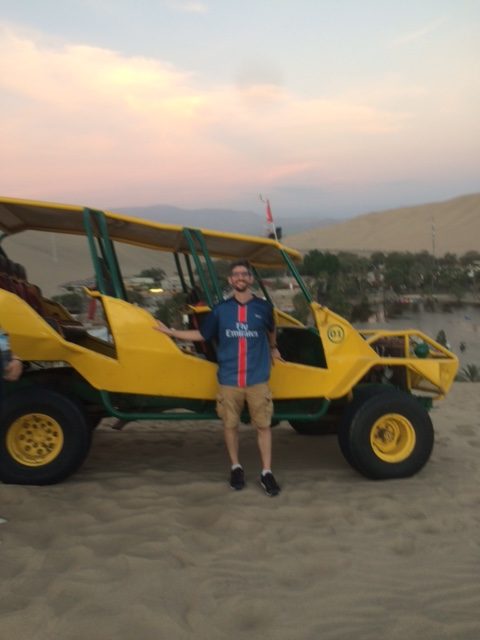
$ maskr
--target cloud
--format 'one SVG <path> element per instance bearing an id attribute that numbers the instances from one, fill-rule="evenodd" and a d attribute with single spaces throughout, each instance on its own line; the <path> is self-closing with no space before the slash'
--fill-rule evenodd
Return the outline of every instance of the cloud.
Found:
<path id="1" fill-rule="evenodd" d="M 353 97 L 307 98 L 288 89 L 275 74 L 248 76 L 248 82 L 229 84 L 208 84 L 196 75 L 155 59 L 124 54 L 103 48 L 47 41 L 43 36 L 0 24 L 0 121 L 3 157 L 2 180 L 6 195 L 93 202 L 100 205 L 161 201 L 187 205 L 224 200 L 236 192 L 259 189 L 292 178 L 307 186 L 318 180 L 347 181 L 349 176 L 368 176 L 369 158 L 374 154 L 374 171 L 388 174 L 388 167 L 379 158 L 384 140 L 398 139 L 411 122 L 411 114 L 397 106 L 381 108 L 366 92 Z M 362 165 L 360 171 L 354 166 L 353 157 Z"/>

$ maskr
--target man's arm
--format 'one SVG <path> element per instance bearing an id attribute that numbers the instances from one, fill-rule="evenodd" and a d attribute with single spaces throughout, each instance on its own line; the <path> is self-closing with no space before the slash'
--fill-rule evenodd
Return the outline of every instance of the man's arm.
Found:
<path id="1" fill-rule="evenodd" d="M 199 330 L 179 330 L 172 328 L 167 327 L 164 323 L 158 321 L 156 326 L 152 327 L 156 330 L 168 336 L 179 340 L 196 342 L 205 341 Z"/>
<path id="2" fill-rule="evenodd" d="M 23 369 L 23 365 L 20 359 L 15 356 L 13 356 L 11 360 L 7 363 L 4 370 L 3 377 L 6 381 L 15 381 L 19 378 L 21 374 Z"/>
<path id="3" fill-rule="evenodd" d="M 270 348 L 272 349 L 277 347 L 276 340 L 276 330 L 275 328 L 271 331 L 267 332 L 269 343 Z"/>
<path id="4" fill-rule="evenodd" d="M 272 359 L 277 359 L 282 360 L 282 357 L 278 349 L 276 342 L 276 330 L 274 327 L 273 331 L 268 332 L 268 338 L 271 354 Z"/>

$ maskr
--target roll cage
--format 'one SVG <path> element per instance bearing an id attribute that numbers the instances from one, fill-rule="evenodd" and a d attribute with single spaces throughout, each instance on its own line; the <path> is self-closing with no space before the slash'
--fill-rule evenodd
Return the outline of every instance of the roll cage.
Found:
<path id="1" fill-rule="evenodd" d="M 185 242 L 183 250 L 174 250 L 173 254 L 177 271 L 183 292 L 188 294 L 197 287 L 199 281 L 205 302 L 211 308 L 223 299 L 223 294 L 214 264 L 205 241 L 204 233 L 200 228 L 185 227 L 180 230 Z M 103 211 L 85 208 L 83 212 L 84 225 L 99 291 L 103 294 L 127 301 L 128 299 L 114 244 L 111 240 Z M 283 260 L 285 268 L 296 281 L 309 304 L 313 301 L 312 297 L 301 277 L 292 258 L 285 249 L 279 246 L 279 253 Z M 253 275 L 258 286 L 267 300 L 272 301 L 269 293 L 255 265 L 252 265 Z M 196 271 L 196 278 L 193 266 Z"/>

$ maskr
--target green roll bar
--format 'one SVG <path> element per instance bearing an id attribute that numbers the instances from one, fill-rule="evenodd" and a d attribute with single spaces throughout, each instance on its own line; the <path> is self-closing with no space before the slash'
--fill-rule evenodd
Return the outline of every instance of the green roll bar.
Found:
<path id="1" fill-rule="evenodd" d="M 120 268 L 114 246 L 109 234 L 105 216 L 102 211 L 84 208 L 83 213 L 83 221 L 85 230 L 99 288 L 102 294 L 111 295 L 102 265 L 95 242 L 97 240 L 99 249 L 111 280 L 114 296 L 123 300 L 127 300 L 127 296 L 120 270 Z"/>

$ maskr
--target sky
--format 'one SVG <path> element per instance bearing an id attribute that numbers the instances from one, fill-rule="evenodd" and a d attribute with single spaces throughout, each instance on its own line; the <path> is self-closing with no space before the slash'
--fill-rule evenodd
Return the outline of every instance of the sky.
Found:
<path id="1" fill-rule="evenodd" d="M 166 204 L 187 208 L 229 208 L 262 211 L 259 193 L 270 199 L 274 215 L 340 218 L 372 211 L 435 201 L 480 191 L 480 0 L 207 0 L 0 0 L 0 195 L 109 208 Z"/>

